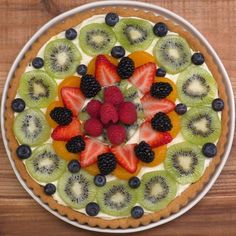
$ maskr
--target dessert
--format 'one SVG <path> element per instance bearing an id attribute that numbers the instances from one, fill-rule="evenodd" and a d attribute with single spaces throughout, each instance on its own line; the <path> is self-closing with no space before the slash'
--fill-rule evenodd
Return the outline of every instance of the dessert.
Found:
<path id="1" fill-rule="evenodd" d="M 54 27 L 37 41 L 22 61 L 15 74 L 6 105 L 7 131 L 9 142 L 17 168 L 29 187 L 46 203 L 61 214 L 81 223 L 93 226 L 116 228 L 137 227 L 157 220 L 179 210 L 183 206 L 201 190 L 214 170 L 222 155 L 227 132 L 227 114 L 228 108 L 227 99 L 220 75 L 205 48 L 187 32 L 172 22 L 154 14 L 149 15 L 141 10 L 127 13 L 121 8 L 111 10 L 107 8 L 85 15 L 77 15 Z M 226 127 L 222 129 L 224 123 Z"/>

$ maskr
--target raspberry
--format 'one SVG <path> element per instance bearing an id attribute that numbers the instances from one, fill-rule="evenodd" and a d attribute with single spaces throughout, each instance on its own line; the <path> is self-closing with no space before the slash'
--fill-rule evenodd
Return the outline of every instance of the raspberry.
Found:
<path id="1" fill-rule="evenodd" d="M 112 125 L 110 126 L 109 126 L 107 130 L 107 134 L 108 138 L 111 143 L 111 144 L 116 145 L 118 145 L 124 142 L 126 138 L 126 131 L 124 127 L 125 126 L 119 125 Z"/>
<path id="2" fill-rule="evenodd" d="M 118 121 L 118 114 L 115 107 L 110 103 L 106 103 L 102 104 L 100 111 L 100 115 L 101 121 L 103 124 L 108 124 L 111 120 L 114 124 L 115 123 Z"/>
<path id="3" fill-rule="evenodd" d="M 94 118 L 91 118 L 87 120 L 84 125 L 84 129 L 87 134 L 91 136 L 96 137 L 102 134 L 103 125 L 101 123 L 98 119 Z"/>
<path id="4" fill-rule="evenodd" d="M 126 102 L 122 103 L 119 107 L 118 114 L 119 112 L 119 120 L 125 124 L 130 125 L 134 123 L 137 119 L 137 114 L 135 105 L 131 102 Z"/>
<path id="5" fill-rule="evenodd" d="M 107 102 L 111 103 L 115 106 L 118 105 L 124 101 L 124 99 L 123 95 L 118 87 L 114 86 L 109 86 L 111 87 L 106 88 L 104 92 L 104 101 Z"/>
<path id="6" fill-rule="evenodd" d="M 87 104 L 87 106 L 86 110 L 89 115 L 93 118 L 99 118 L 100 116 L 100 110 L 102 103 L 100 101 L 93 99 Z"/>

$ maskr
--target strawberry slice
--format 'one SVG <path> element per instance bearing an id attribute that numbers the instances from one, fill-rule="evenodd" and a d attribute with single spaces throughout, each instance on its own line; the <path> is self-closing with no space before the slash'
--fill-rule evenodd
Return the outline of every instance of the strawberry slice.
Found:
<path id="1" fill-rule="evenodd" d="M 151 86 L 155 77 L 156 71 L 156 67 L 155 63 L 150 62 L 136 68 L 133 74 L 129 79 L 130 82 L 136 87 L 144 94 L 150 91 Z"/>
<path id="2" fill-rule="evenodd" d="M 114 153 L 119 164 L 127 170 L 128 172 L 133 173 L 137 170 L 138 159 L 137 158 L 134 151 L 134 148 L 136 144 L 128 144 L 121 146 L 116 146 L 111 149 L 112 152 Z"/>
<path id="3" fill-rule="evenodd" d="M 80 163 L 82 167 L 86 167 L 91 165 L 97 161 L 97 156 L 104 153 L 109 152 L 109 147 L 98 141 L 94 139 L 89 138 L 85 138 L 85 150 L 81 152 L 80 157 Z"/>
<path id="4" fill-rule="evenodd" d="M 95 76 L 97 80 L 100 84 L 102 86 L 109 86 L 119 82 L 120 80 L 120 78 L 116 70 L 117 70 L 116 66 L 109 61 L 104 55 L 98 55 L 96 59 L 95 66 L 96 64 L 95 72 Z"/>
<path id="5" fill-rule="evenodd" d="M 153 97 L 149 94 L 146 94 L 146 95 L 142 97 L 141 102 L 144 110 L 145 118 L 149 121 L 156 113 L 160 112 L 169 113 L 169 112 L 174 110 L 175 106 L 175 103 L 167 99 L 158 99 Z"/>
<path id="6" fill-rule="evenodd" d="M 155 147 L 161 146 L 171 142 L 172 140 L 172 139 L 171 135 L 167 132 L 158 132 L 153 129 L 150 122 L 145 122 L 141 125 L 140 129 L 139 140 L 140 142 L 143 141 L 147 142 L 150 146 L 154 148 Z"/>
<path id="7" fill-rule="evenodd" d="M 57 126 L 53 131 L 51 135 L 52 139 L 58 141 L 69 141 L 72 137 L 83 134 L 82 133 L 81 130 L 81 126 L 80 122 L 77 118 L 73 118 L 71 123 L 69 125 L 63 126 Z"/>
<path id="8" fill-rule="evenodd" d="M 85 98 L 80 89 L 81 88 L 71 87 L 63 87 L 61 90 L 61 95 L 63 103 L 67 108 L 71 110 L 74 116 L 77 116 L 84 104 L 85 100 Z"/>

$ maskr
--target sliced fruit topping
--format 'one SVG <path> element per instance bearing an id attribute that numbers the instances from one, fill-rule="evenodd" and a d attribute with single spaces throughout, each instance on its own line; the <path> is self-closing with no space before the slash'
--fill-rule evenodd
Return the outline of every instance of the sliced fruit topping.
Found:
<path id="1" fill-rule="evenodd" d="M 107 183 L 104 187 L 99 188 L 97 193 L 97 197 L 96 199 L 100 207 L 101 211 L 107 214 L 114 216 L 122 216 L 129 215 L 131 209 L 134 205 L 135 204 L 137 199 L 136 198 L 135 191 L 131 189 L 128 185 L 128 184 L 123 181 L 114 180 L 116 181 L 111 181 Z"/>
<path id="2" fill-rule="evenodd" d="M 23 160 L 24 159 L 26 159 L 30 157 L 32 153 L 30 146 L 26 145 L 27 144 L 23 144 L 19 146 L 18 146 L 16 150 L 16 153 L 18 157 L 19 158 Z"/>
<path id="3" fill-rule="evenodd" d="M 102 134 L 103 126 L 100 120 L 99 120 L 95 118 L 91 118 L 87 120 L 86 120 L 84 124 L 84 127 L 85 133 L 93 137 L 97 137 L 101 135 Z"/>
<path id="4" fill-rule="evenodd" d="M 98 154 L 99 155 L 108 152 L 109 152 L 109 147 L 98 141 L 94 139 L 89 138 L 85 138 L 85 150 L 81 152 L 80 159 L 80 163 L 82 167 L 86 167 L 90 165 L 91 165 L 97 161 Z"/>
<path id="5" fill-rule="evenodd" d="M 155 24 L 153 28 L 153 31 L 156 36 L 161 37 L 166 36 L 167 32 L 168 32 L 168 28 L 166 24 L 162 22 L 159 22 Z"/>
<path id="6" fill-rule="evenodd" d="M 111 173 L 116 167 L 116 159 L 115 155 L 111 152 L 106 152 L 108 153 L 105 153 L 98 155 L 97 160 L 98 158 L 98 160 L 97 164 L 101 174 L 103 175 L 107 175 Z"/>
<path id="7" fill-rule="evenodd" d="M 103 103 L 100 110 L 100 114 L 101 122 L 104 124 L 108 124 L 110 122 L 116 123 L 117 122 L 119 117 L 118 118 L 118 114 L 116 108 L 110 103 Z"/>
<path id="8" fill-rule="evenodd" d="M 152 150 L 150 145 L 144 141 L 141 141 L 139 144 L 134 147 L 135 154 L 137 158 L 141 160 L 142 162 L 149 163 L 153 161 L 154 159 L 154 152 Z"/>
<path id="9" fill-rule="evenodd" d="M 79 64 L 81 59 L 81 55 L 78 49 L 73 43 L 66 39 L 55 39 L 57 40 L 50 41 L 47 45 L 45 49 L 44 54 L 45 65 L 44 67 L 47 73 L 53 77 L 57 79 L 62 79 L 67 76 L 74 74 L 76 72 L 76 68 L 78 64 Z"/>
<path id="10" fill-rule="evenodd" d="M 124 101 L 124 97 L 122 93 L 119 88 L 120 87 L 115 86 L 112 86 L 105 88 L 104 93 L 104 102 L 108 102 L 113 104 L 114 106 L 118 105 Z"/>
<path id="11" fill-rule="evenodd" d="M 142 167 L 140 163 L 141 162 L 138 162 L 136 171 L 133 173 L 131 173 L 124 168 L 118 164 L 117 165 L 115 169 L 112 173 L 112 175 L 116 176 L 118 179 L 127 180 L 128 180 L 133 177 L 137 176 L 140 171 Z"/>
<path id="12" fill-rule="evenodd" d="M 171 138 L 175 138 L 178 134 L 180 132 L 181 126 L 181 122 L 180 117 L 175 111 L 171 111 L 173 112 L 168 113 L 168 117 L 170 118 L 172 126 L 172 128 L 168 133 L 173 137 Z"/>
<path id="13" fill-rule="evenodd" d="M 187 142 L 182 142 L 184 143 L 179 143 L 171 146 L 170 148 L 169 146 L 167 153 L 167 157 L 164 162 L 165 168 L 172 177 L 181 184 L 186 184 L 196 182 L 202 175 L 204 168 L 204 157 L 201 152 L 201 149 L 197 146 Z"/>
<path id="14" fill-rule="evenodd" d="M 152 26 L 149 22 L 144 20 L 127 18 L 123 18 L 115 25 L 114 29 L 117 39 L 123 47 L 127 50 L 131 52 L 138 50 L 145 50 L 152 42 L 154 38 L 154 36 Z"/>
<path id="15" fill-rule="evenodd" d="M 73 115 L 70 109 L 69 109 L 65 107 L 54 107 L 56 108 L 52 108 L 54 109 L 50 111 L 50 115 L 51 119 L 55 121 L 57 124 L 62 125 L 69 125 L 67 124 L 71 123 L 72 119 L 72 115 Z"/>
<path id="16" fill-rule="evenodd" d="M 123 167 L 128 171 L 131 173 L 134 173 L 137 169 L 138 160 L 135 154 L 134 150 L 135 144 L 125 144 L 127 145 L 113 147 L 111 150 L 114 153 L 119 164 Z"/>
<path id="17" fill-rule="evenodd" d="M 94 76 L 90 75 L 86 74 L 88 75 L 82 76 L 80 86 L 81 91 L 84 95 L 87 98 L 91 98 L 97 95 L 101 89 L 101 86 Z"/>
<path id="18" fill-rule="evenodd" d="M 120 122 L 121 122 L 127 125 L 131 125 L 135 123 L 137 120 L 137 115 L 136 106 L 131 102 L 125 102 L 119 105 L 118 113 Z"/>
<path id="19" fill-rule="evenodd" d="M 149 62 L 154 63 L 155 63 L 155 59 L 152 55 L 145 51 L 136 51 L 132 53 L 127 56 L 132 59 L 134 62 L 135 68 L 136 68 Z"/>
<path id="20" fill-rule="evenodd" d="M 175 198 L 177 190 L 177 185 L 174 179 L 171 178 L 166 171 L 153 171 L 155 172 L 150 172 L 143 175 L 141 182 L 141 185 L 138 192 L 138 201 L 142 207 L 143 206 L 146 209 L 152 211 L 156 211 L 160 210 L 164 208 Z"/>
<path id="21" fill-rule="evenodd" d="M 158 132 L 153 129 L 150 122 L 145 122 L 141 125 L 140 130 L 139 138 L 140 142 L 144 140 L 152 147 L 156 147 L 159 146 L 164 145 L 171 142 L 172 140 L 172 139 L 171 135 L 167 132 Z"/>
<path id="22" fill-rule="evenodd" d="M 108 53 L 114 45 L 116 42 L 116 37 L 113 31 L 110 27 L 103 23 L 93 23 L 83 27 L 80 31 L 79 40 L 80 46 L 83 51 L 87 54 L 91 56 L 93 56 L 104 53 Z"/>
<path id="23" fill-rule="evenodd" d="M 117 59 L 124 57 L 125 53 L 125 49 L 121 46 L 114 46 L 111 51 L 112 58 L 113 57 Z"/>
<path id="24" fill-rule="evenodd" d="M 93 99 L 87 104 L 86 110 L 87 112 L 90 116 L 90 117 L 95 118 L 99 118 L 100 116 L 100 111 L 102 104 L 99 100 Z"/>
<path id="25" fill-rule="evenodd" d="M 133 75 L 135 67 L 134 64 L 133 60 L 128 57 L 123 57 L 120 61 L 117 68 L 117 72 L 118 74 L 121 78 L 122 79 L 127 79 Z"/>
<path id="26" fill-rule="evenodd" d="M 100 170 L 98 168 L 97 163 L 95 163 L 91 165 L 86 167 L 83 167 L 84 170 L 91 175 L 95 176 L 99 174 L 100 172 Z"/>
<path id="27" fill-rule="evenodd" d="M 76 136 L 72 138 L 68 141 L 66 145 L 66 150 L 67 148 L 68 152 L 73 153 L 78 153 L 84 150 L 85 148 L 85 143 L 83 137 L 81 135 L 77 135 L 79 136 Z"/>
<path id="28" fill-rule="evenodd" d="M 46 107 L 55 99 L 56 95 L 56 87 L 57 85 L 55 81 L 43 71 L 39 70 L 32 70 L 34 71 L 25 72 L 21 77 L 18 91 L 20 96 L 25 102 L 27 106 L 41 108 Z"/>
<path id="29" fill-rule="evenodd" d="M 171 122 L 171 118 L 170 120 L 169 116 L 162 112 L 159 112 L 154 115 L 154 116 L 151 120 L 151 125 L 153 129 L 157 131 L 162 132 L 170 131 L 173 127 L 172 123 Z"/>
<path id="30" fill-rule="evenodd" d="M 74 174 L 67 172 L 64 173 L 59 180 L 57 186 L 58 193 L 62 200 L 71 207 L 77 209 L 85 208 L 88 203 L 94 200 L 96 193 L 96 188 L 93 184 L 93 180 L 92 176 L 91 176 L 82 170 L 81 169 L 78 173 Z"/>
<path id="31" fill-rule="evenodd" d="M 110 26 L 114 26 L 118 23 L 119 19 L 119 16 L 115 13 L 112 12 L 108 13 L 105 17 L 105 23 Z"/>
<path id="32" fill-rule="evenodd" d="M 114 125 L 110 125 L 107 129 L 107 136 L 109 140 L 112 145 L 119 145 L 123 143 L 126 139 L 126 130 L 124 126 L 117 124 L 112 124 Z"/>
<path id="33" fill-rule="evenodd" d="M 49 196 L 54 194 L 56 191 L 56 186 L 54 184 L 50 183 L 49 183 L 45 185 L 44 188 L 44 193 Z"/>
<path id="34" fill-rule="evenodd" d="M 159 112 L 169 113 L 169 112 L 173 111 L 175 107 L 175 103 L 167 99 L 159 99 L 153 98 L 150 94 L 146 94 L 146 95 L 142 97 L 141 101 L 144 111 L 145 117 L 147 120 L 151 120 L 154 115 Z"/>
<path id="35" fill-rule="evenodd" d="M 195 106 L 207 104 L 210 104 L 217 92 L 216 83 L 214 79 L 205 69 L 195 66 L 190 66 L 178 76 L 177 83 L 177 88 L 180 101 L 188 106 Z"/>
<path id="36" fill-rule="evenodd" d="M 183 116 L 181 122 L 181 132 L 184 138 L 188 141 L 195 144 L 201 145 L 208 142 L 214 142 L 220 137 L 221 129 L 221 123 L 217 113 L 213 111 L 212 110 L 211 108 L 207 107 L 195 107 L 197 108 L 192 108 L 184 115 Z"/>
<path id="37" fill-rule="evenodd" d="M 25 144 L 32 146 L 40 145 L 41 144 L 48 140 L 50 136 L 50 129 L 49 125 L 48 125 L 44 115 L 39 109 L 27 109 L 16 116 L 14 121 L 13 128 L 14 133 L 16 137 L 20 143 Z"/>
<path id="38" fill-rule="evenodd" d="M 128 88 L 124 91 L 125 101 L 133 101 L 137 98 L 139 97 L 138 90 L 133 86 L 129 86 L 129 88 Z"/>
<path id="39" fill-rule="evenodd" d="M 151 86 L 154 80 L 156 71 L 156 65 L 153 63 L 150 62 L 136 68 L 133 74 L 129 79 L 130 82 L 144 94 L 150 91 Z"/>
<path id="40" fill-rule="evenodd" d="M 66 161 L 63 160 L 59 157 L 58 157 L 53 148 L 51 144 L 45 144 L 36 148 L 33 152 L 30 158 L 27 159 L 25 163 L 27 169 L 31 176 L 38 181 L 48 183 L 56 180 L 63 174 L 66 169 Z"/>
<path id="41" fill-rule="evenodd" d="M 26 105 L 23 99 L 19 98 L 16 98 L 12 101 L 11 106 L 12 110 L 15 112 L 22 112 L 25 108 Z"/>
<path id="42" fill-rule="evenodd" d="M 189 46 L 185 39 L 179 36 L 175 35 L 168 35 L 158 40 L 154 49 L 154 55 L 159 66 L 165 69 L 168 73 L 172 74 L 176 74 L 182 71 L 188 67 L 190 65 L 191 61 L 191 54 Z"/>

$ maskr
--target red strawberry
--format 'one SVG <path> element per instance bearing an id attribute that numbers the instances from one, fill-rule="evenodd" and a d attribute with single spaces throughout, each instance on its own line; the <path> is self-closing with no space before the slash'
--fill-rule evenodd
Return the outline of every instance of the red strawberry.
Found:
<path id="1" fill-rule="evenodd" d="M 153 129 L 150 122 L 145 122 L 141 125 L 140 129 L 139 140 L 140 142 L 143 141 L 147 142 L 150 146 L 154 148 L 154 147 L 161 146 L 165 144 L 169 143 L 173 140 L 172 139 L 171 135 L 167 132 L 158 132 Z"/>
<path id="2" fill-rule="evenodd" d="M 128 144 L 121 146 L 123 145 L 113 147 L 111 150 L 114 153 L 119 164 L 127 170 L 128 172 L 133 173 L 135 172 L 137 168 L 138 160 L 135 154 L 134 149 L 134 148 L 136 144 Z"/>
<path id="3" fill-rule="evenodd" d="M 156 67 L 155 63 L 150 62 L 136 68 L 133 74 L 129 79 L 130 82 L 136 87 L 144 94 L 150 91 L 151 86 L 155 77 L 156 71 Z"/>
<path id="4" fill-rule="evenodd" d="M 102 86 L 107 86 L 112 85 L 120 81 L 120 78 L 116 71 L 116 66 L 109 61 L 104 55 L 98 55 L 96 59 L 95 68 L 95 76 L 97 80 L 100 84 Z"/>
<path id="5" fill-rule="evenodd" d="M 51 135 L 52 139 L 58 141 L 69 141 L 72 137 L 77 136 L 82 134 L 81 130 L 81 126 L 80 122 L 77 118 L 73 118 L 71 123 L 69 125 L 61 126 L 57 126 L 53 131 Z"/>
<path id="6" fill-rule="evenodd" d="M 146 95 L 142 97 L 141 101 L 144 111 L 145 116 L 148 121 L 157 113 L 160 112 L 169 113 L 169 112 L 174 110 L 175 106 L 175 103 L 167 99 L 158 99 L 153 97 L 149 94 L 146 94 Z"/>
<path id="7" fill-rule="evenodd" d="M 86 167 L 91 165 L 97 161 L 97 156 L 104 153 L 109 152 L 109 147 L 98 141 L 94 139 L 88 138 L 88 137 L 84 139 L 85 143 L 85 150 L 81 152 L 80 157 L 80 163 L 82 167 Z"/>
<path id="8" fill-rule="evenodd" d="M 71 110 L 74 116 L 77 116 L 79 112 L 83 106 L 85 101 L 85 98 L 80 89 L 81 88 L 71 87 L 63 87 L 61 90 L 61 94 L 62 100 L 64 104 L 67 108 Z"/>

